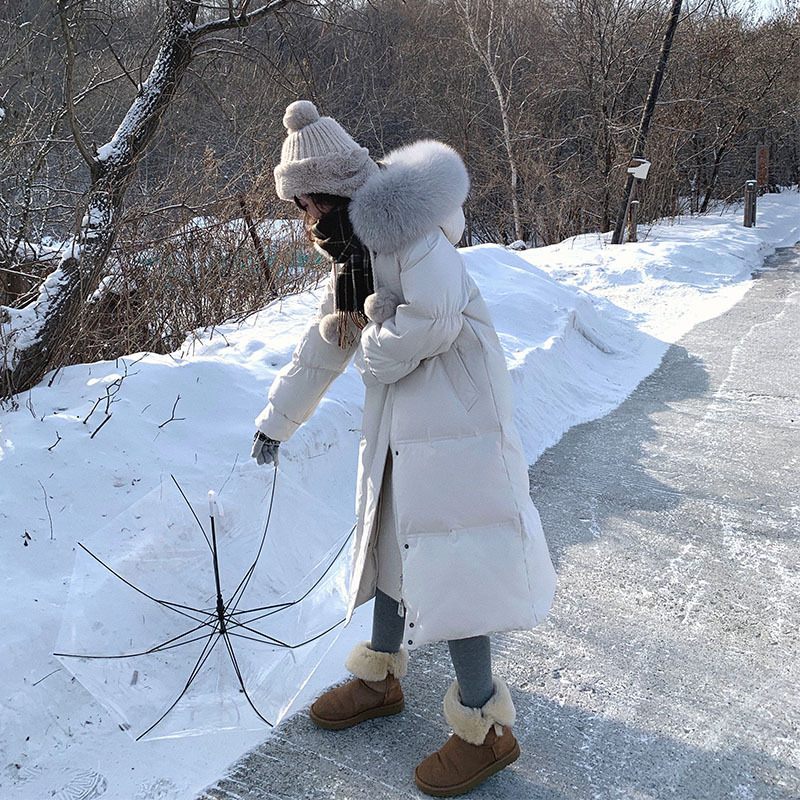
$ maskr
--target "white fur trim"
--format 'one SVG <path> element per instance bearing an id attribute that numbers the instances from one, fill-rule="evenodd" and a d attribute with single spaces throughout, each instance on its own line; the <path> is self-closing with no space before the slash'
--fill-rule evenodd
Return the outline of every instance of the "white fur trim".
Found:
<path id="1" fill-rule="evenodd" d="M 338 314 L 331 313 L 323 316 L 319 322 L 319 331 L 322 338 L 330 344 L 338 345 Z"/>
<path id="2" fill-rule="evenodd" d="M 444 697 L 444 712 L 445 718 L 457 736 L 474 745 L 482 745 L 491 726 L 512 726 L 516 718 L 515 708 L 507 684 L 496 676 L 493 680 L 495 694 L 480 708 L 473 708 L 463 705 L 460 700 L 458 682 L 454 680 Z"/>
<path id="3" fill-rule="evenodd" d="M 372 650 L 368 641 L 364 641 L 355 646 L 350 653 L 345 663 L 346 668 L 354 675 L 362 680 L 373 681 L 384 680 L 389 672 L 398 679 L 406 676 L 408 663 L 408 652 L 402 645 L 398 653 L 389 653 Z"/>
<path id="4" fill-rule="evenodd" d="M 274 169 L 274 173 L 277 195 L 284 200 L 292 200 L 296 196 L 318 192 L 350 197 L 367 181 L 370 176 L 378 171 L 378 167 L 370 157 L 367 149 L 362 147 L 348 152 L 333 152 L 323 155 L 294 160 L 282 160 Z"/>
<path id="5" fill-rule="evenodd" d="M 469 188 L 469 177 L 461 156 L 449 145 L 433 139 L 423 139 L 390 152 L 380 163 L 383 168 L 373 173 L 352 196 L 349 213 L 355 233 L 364 244 L 380 253 L 396 252 L 404 245 L 440 227 L 465 201 Z"/>
<path id="6" fill-rule="evenodd" d="M 370 295 L 365 299 L 364 306 L 364 313 L 371 321 L 379 324 L 390 318 L 394 315 L 399 302 L 398 298 L 391 292 L 385 289 L 379 288 L 376 292 Z"/>

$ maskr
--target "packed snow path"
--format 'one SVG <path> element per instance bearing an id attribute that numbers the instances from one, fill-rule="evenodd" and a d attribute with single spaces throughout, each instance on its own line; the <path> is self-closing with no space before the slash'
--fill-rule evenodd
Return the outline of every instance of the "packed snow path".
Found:
<path id="1" fill-rule="evenodd" d="M 573 428 L 531 469 L 532 493 L 540 511 L 561 579 L 556 604 L 548 622 L 534 631 L 494 637 L 495 669 L 507 678 L 518 707 L 522 755 L 518 762 L 469 796 L 479 798 L 584 800 L 589 798 L 789 800 L 800 796 L 800 753 L 797 749 L 800 605 L 800 349 L 800 246 L 770 257 L 746 297 L 725 314 L 697 326 L 667 352 L 661 364 L 621 406 L 603 418 Z M 334 798 L 338 800 L 419 797 L 410 777 L 416 763 L 443 742 L 447 733 L 440 704 L 452 673 L 444 645 L 415 652 L 406 686 L 407 705 L 404 714 L 337 733 L 318 731 L 303 714 L 292 719 L 202 796 L 208 800 Z"/>

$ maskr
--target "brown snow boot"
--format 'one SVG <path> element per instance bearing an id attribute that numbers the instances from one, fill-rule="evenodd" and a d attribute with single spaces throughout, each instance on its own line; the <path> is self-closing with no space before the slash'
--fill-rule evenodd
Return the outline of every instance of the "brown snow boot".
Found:
<path id="1" fill-rule="evenodd" d="M 404 699 L 399 679 L 405 676 L 407 671 L 408 653 L 403 647 L 398 653 L 388 653 L 372 650 L 367 642 L 362 642 L 352 650 L 345 665 L 355 678 L 324 693 L 311 706 L 310 717 L 319 727 L 330 730 L 343 730 L 369 719 L 396 714 L 404 709 Z"/>
<path id="2" fill-rule="evenodd" d="M 445 717 L 455 732 L 440 749 L 422 761 L 415 770 L 415 783 L 425 794 L 438 797 L 450 797 L 466 793 L 517 759 L 520 753 L 519 746 L 509 726 L 515 721 L 515 710 L 506 684 L 498 678 L 494 678 L 494 695 L 480 708 L 469 708 L 460 703 L 457 681 L 452 684 L 445 697 L 444 706 Z"/>

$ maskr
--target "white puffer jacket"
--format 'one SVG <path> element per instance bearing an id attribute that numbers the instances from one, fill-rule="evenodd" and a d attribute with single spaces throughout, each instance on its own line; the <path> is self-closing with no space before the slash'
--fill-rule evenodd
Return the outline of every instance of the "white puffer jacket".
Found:
<path id="1" fill-rule="evenodd" d="M 281 370 L 270 389 L 268 405 L 255 421 L 261 431 L 283 442 L 313 413 L 328 387 L 354 357 L 366 387 L 357 479 L 355 561 L 349 613 L 375 594 L 376 562 L 372 555 L 378 501 L 387 448 L 392 447 L 396 526 L 402 558 L 402 600 L 407 608 L 405 642 L 410 649 L 427 642 L 533 627 L 547 614 L 556 582 L 537 510 L 530 497 L 527 465 L 513 420 L 513 393 L 503 351 L 483 300 L 454 245 L 463 234 L 464 218 L 461 209 L 470 183 L 459 154 L 441 142 L 423 140 L 391 152 L 351 200 L 350 214 L 355 232 L 371 252 L 376 295 L 367 307 L 375 319 L 392 314 L 382 322 L 370 321 L 353 347 L 345 351 L 320 336 L 318 321 L 334 310 L 332 278 L 317 317 L 308 327 L 289 364 Z"/>

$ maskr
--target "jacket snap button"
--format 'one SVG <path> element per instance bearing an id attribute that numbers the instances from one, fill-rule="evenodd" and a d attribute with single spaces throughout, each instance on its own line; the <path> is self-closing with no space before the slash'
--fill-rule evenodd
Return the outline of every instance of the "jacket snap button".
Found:
<path id="1" fill-rule="evenodd" d="M 409 549 L 409 544 L 405 543 L 407 544 L 404 544 L 404 549 Z"/>
<path id="2" fill-rule="evenodd" d="M 409 639 L 408 641 L 408 645 L 413 645 L 413 640 Z"/>
<path id="3" fill-rule="evenodd" d="M 414 623 L 412 621 L 410 624 L 409 622 L 409 627 L 412 628 L 414 627 Z"/>
<path id="4" fill-rule="evenodd" d="M 397 450 L 395 450 L 395 454 L 396 456 L 399 455 L 399 451 Z"/>

